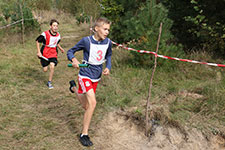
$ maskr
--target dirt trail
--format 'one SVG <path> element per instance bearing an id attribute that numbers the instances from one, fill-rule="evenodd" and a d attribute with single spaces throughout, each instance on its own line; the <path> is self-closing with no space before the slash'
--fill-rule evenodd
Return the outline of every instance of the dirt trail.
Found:
<path id="1" fill-rule="evenodd" d="M 208 140 L 205 138 L 203 134 L 195 129 L 189 131 L 186 139 L 184 135 L 175 128 L 158 126 L 155 130 L 154 135 L 149 140 L 144 134 L 144 129 L 139 127 L 130 119 L 125 116 L 115 112 L 112 112 L 107 115 L 104 118 L 98 125 L 96 130 L 95 137 L 92 139 L 95 144 L 95 149 L 102 150 L 161 150 L 225 150 L 225 144 L 224 146 L 225 141 L 216 136 Z"/>

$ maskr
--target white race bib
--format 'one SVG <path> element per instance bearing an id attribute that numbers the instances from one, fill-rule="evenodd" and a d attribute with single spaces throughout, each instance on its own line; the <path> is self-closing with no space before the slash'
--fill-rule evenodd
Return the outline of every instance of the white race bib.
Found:
<path id="1" fill-rule="evenodd" d="M 109 41 L 107 44 L 102 45 L 94 44 L 90 42 L 90 51 L 88 63 L 95 65 L 99 65 L 103 64 L 105 60 L 105 56 L 109 45 Z"/>

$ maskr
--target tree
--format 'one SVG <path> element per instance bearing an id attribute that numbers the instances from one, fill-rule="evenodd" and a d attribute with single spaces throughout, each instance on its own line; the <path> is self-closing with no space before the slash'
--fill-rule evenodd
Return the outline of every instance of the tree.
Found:
<path id="1" fill-rule="evenodd" d="M 174 55 L 178 56 L 183 53 L 182 49 L 177 46 L 173 45 L 170 41 L 173 37 L 170 31 L 173 23 L 167 16 L 168 12 L 166 8 L 160 3 L 158 3 L 154 0 L 139 1 L 139 3 L 134 0 L 103 0 L 102 3 L 103 7 L 102 14 L 111 19 L 113 23 L 112 26 L 112 31 L 111 36 L 113 40 L 116 40 L 116 42 L 123 43 L 129 42 L 130 46 L 131 46 L 137 49 L 142 49 L 150 51 L 155 51 L 156 47 L 156 43 L 158 36 L 158 28 L 161 21 L 164 27 L 161 39 L 161 43 L 159 48 L 161 53 L 165 55 Z M 149 64 L 149 55 L 140 55 L 134 52 L 133 55 L 135 55 L 134 59 L 131 62 L 135 65 L 140 65 Z M 159 63 L 163 63 L 166 61 L 159 60 Z"/>

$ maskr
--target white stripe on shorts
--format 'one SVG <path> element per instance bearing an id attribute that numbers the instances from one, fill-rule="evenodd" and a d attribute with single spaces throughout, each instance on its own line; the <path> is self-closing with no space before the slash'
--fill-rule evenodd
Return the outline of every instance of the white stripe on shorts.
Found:
<path id="1" fill-rule="evenodd" d="M 82 78 L 78 77 L 79 81 L 79 83 L 81 87 L 83 93 L 86 93 L 86 89 L 84 85 L 84 81 L 83 83 Z"/>

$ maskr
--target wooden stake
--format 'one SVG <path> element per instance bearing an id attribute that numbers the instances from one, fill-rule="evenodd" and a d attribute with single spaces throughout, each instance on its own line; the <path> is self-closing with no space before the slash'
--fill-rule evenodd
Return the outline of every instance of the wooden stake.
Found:
<path id="1" fill-rule="evenodd" d="M 146 106 L 146 121 L 145 119 L 146 123 L 145 134 L 147 136 L 151 135 L 148 133 L 151 131 L 152 125 L 151 127 L 149 117 L 150 115 L 150 119 L 154 117 L 152 116 L 151 111 L 149 114 L 149 110 L 150 111 L 153 109 L 151 108 L 150 107 L 151 94 L 152 84 L 153 80 L 155 71 L 157 66 L 157 56 L 155 56 L 154 66 L 151 77 L 149 85 L 149 89 L 148 94 Z M 157 44 L 156 53 L 157 55 L 158 51 L 161 35 L 162 29 L 162 23 L 160 23 L 159 34 Z"/>
<path id="2" fill-rule="evenodd" d="M 22 43 L 24 47 L 24 35 L 25 31 L 23 30 L 25 30 L 24 25 L 24 21 L 23 10 L 21 2 L 20 5 L 20 9 L 22 17 Z"/>

